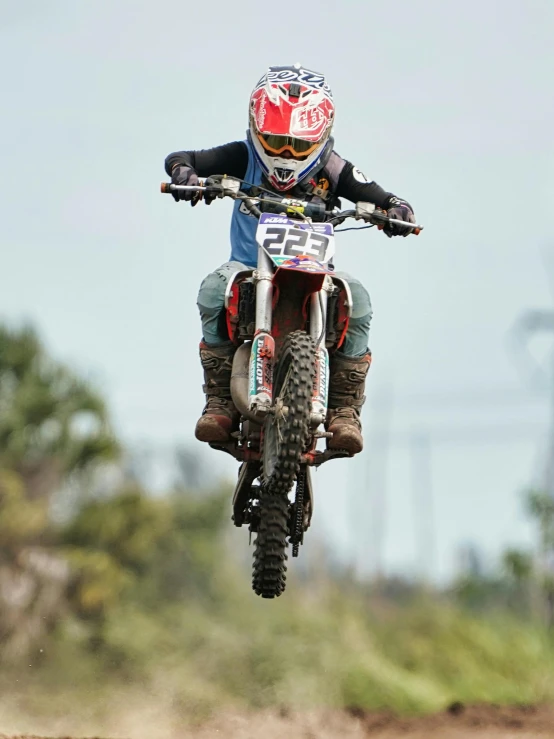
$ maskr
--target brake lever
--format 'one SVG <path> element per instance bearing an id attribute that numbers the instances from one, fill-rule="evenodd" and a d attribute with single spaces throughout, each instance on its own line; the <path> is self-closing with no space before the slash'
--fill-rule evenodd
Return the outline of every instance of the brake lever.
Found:
<path id="1" fill-rule="evenodd" d="M 372 214 L 369 220 L 372 223 L 381 231 L 390 221 L 386 211 L 377 208 Z"/>

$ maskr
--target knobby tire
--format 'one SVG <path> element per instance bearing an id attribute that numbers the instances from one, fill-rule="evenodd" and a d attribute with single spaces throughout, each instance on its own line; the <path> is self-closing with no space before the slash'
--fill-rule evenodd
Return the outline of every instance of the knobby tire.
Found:
<path id="1" fill-rule="evenodd" d="M 287 409 L 286 414 L 267 417 L 264 426 L 262 450 L 262 488 L 259 507 L 259 525 L 254 554 L 253 577 L 253 590 L 264 598 L 278 597 L 284 591 L 286 582 L 287 538 L 289 531 L 289 494 L 300 468 L 301 456 L 310 436 L 311 402 L 316 371 L 315 358 L 315 341 L 303 331 L 294 331 L 285 339 L 275 370 L 274 383 L 274 397 L 276 406 L 280 400 Z"/>

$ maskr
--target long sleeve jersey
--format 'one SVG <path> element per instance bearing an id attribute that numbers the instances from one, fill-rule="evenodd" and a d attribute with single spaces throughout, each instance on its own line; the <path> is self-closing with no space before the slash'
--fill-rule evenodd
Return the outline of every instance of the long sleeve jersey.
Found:
<path id="1" fill-rule="evenodd" d="M 224 174 L 249 182 L 256 186 L 262 184 L 262 174 L 249 141 L 236 141 L 206 150 L 192 151 L 180 151 L 169 154 L 165 161 L 166 172 L 170 177 L 174 168 L 178 165 L 192 167 L 201 178 L 217 174 Z M 344 198 L 354 203 L 362 201 L 374 203 L 378 207 L 386 209 L 396 196 L 386 191 L 374 181 L 369 181 L 359 169 L 333 151 L 323 169 L 316 174 L 314 184 L 323 191 L 329 190 L 334 199 Z M 238 200 L 235 204 L 231 226 L 231 259 L 253 267 L 256 263 L 257 249 L 255 238 L 255 221 L 248 212 L 242 209 Z M 306 195 L 295 188 L 281 195 L 289 197 L 302 197 L 306 200 Z"/>

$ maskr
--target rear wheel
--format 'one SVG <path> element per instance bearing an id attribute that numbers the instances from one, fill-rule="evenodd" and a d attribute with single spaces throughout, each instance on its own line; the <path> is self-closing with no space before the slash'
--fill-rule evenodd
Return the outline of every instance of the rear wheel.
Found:
<path id="1" fill-rule="evenodd" d="M 286 577 L 286 555 L 289 520 L 289 502 L 286 496 L 262 492 L 258 509 L 259 516 L 258 531 L 255 545 L 252 586 L 256 594 L 266 598 L 274 598 L 280 596 L 285 589 Z"/>
<path id="2" fill-rule="evenodd" d="M 259 526 L 254 555 L 253 590 L 264 598 L 278 597 L 285 590 L 287 537 L 289 533 L 290 507 L 288 496 L 300 468 L 301 456 L 310 436 L 311 401 L 316 370 L 315 361 L 315 341 L 303 331 L 295 331 L 288 336 L 283 345 L 276 367 L 274 381 L 274 414 L 268 415 L 264 423 L 262 447 L 262 487 L 259 509 Z"/>

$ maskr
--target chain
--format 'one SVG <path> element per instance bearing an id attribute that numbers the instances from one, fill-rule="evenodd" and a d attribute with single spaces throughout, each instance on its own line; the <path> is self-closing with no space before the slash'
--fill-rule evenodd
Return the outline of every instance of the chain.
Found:
<path id="1" fill-rule="evenodd" d="M 304 525 L 304 499 L 306 476 L 306 469 L 302 468 L 299 473 L 297 479 L 295 502 L 295 508 L 293 521 L 291 541 L 293 545 L 292 554 L 293 557 L 298 557 L 300 544 L 303 543 Z"/>

